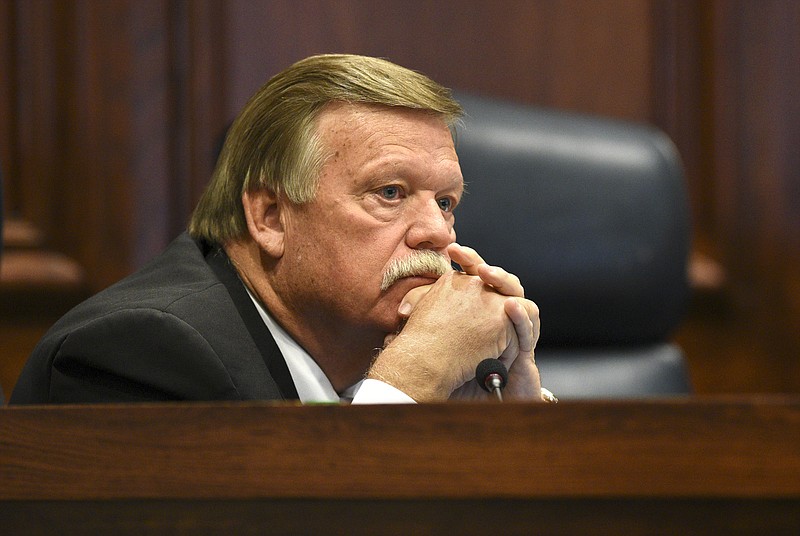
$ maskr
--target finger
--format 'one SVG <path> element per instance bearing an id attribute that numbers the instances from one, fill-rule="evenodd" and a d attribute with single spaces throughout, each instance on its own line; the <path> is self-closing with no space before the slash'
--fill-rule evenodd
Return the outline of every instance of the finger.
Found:
<path id="1" fill-rule="evenodd" d="M 538 340 L 540 329 L 540 324 L 538 316 L 538 308 L 532 301 L 519 298 L 509 298 L 504 303 L 504 309 L 514 328 L 513 336 L 509 341 L 507 346 L 499 358 L 510 370 L 517 362 L 519 357 L 523 357 L 521 361 L 533 360 L 535 348 Z"/>
<path id="2" fill-rule="evenodd" d="M 538 340 L 540 325 L 537 306 L 529 300 L 516 298 L 507 300 L 504 304 L 506 312 L 514 325 L 519 343 L 519 352 L 509 367 L 509 380 L 505 390 L 509 400 L 541 400 L 541 381 L 538 369 L 535 363 L 534 354 L 535 347 Z"/>
<path id="3" fill-rule="evenodd" d="M 453 242 L 448 248 L 448 252 L 452 260 L 459 264 L 464 272 L 469 275 L 479 275 L 483 281 L 494 288 L 503 295 L 524 297 L 524 289 L 518 277 L 499 267 L 487 265 L 484 259 L 473 249 Z"/>
<path id="4" fill-rule="evenodd" d="M 477 267 L 478 274 L 485 283 L 491 286 L 499 293 L 508 296 L 524 297 L 524 289 L 518 277 L 499 267 L 484 264 Z"/>
<path id="5" fill-rule="evenodd" d="M 541 380 L 538 369 L 533 359 L 517 359 L 514 363 L 513 367 L 509 371 L 509 380 L 505 389 L 505 397 L 509 400 L 517 400 L 538 401 L 542 401 Z"/>
<path id="6" fill-rule="evenodd" d="M 498 358 L 510 371 L 518 357 L 523 357 L 531 354 L 531 350 L 533 333 L 533 325 L 526 311 L 522 305 L 518 303 L 516 298 L 509 298 L 504 303 L 504 311 L 509 321 L 509 331 L 507 331 L 506 347 Z"/>
<path id="7" fill-rule="evenodd" d="M 484 265 L 485 262 L 481 256 L 473 249 L 456 243 L 453 243 L 448 246 L 447 250 L 450 258 L 460 266 L 464 272 L 470 275 L 478 275 L 477 269 L 480 265 Z"/>
<path id="8" fill-rule="evenodd" d="M 421 299 L 428 293 L 432 286 L 433 285 L 422 285 L 424 286 L 417 287 L 409 291 L 404 297 L 398 309 L 398 313 L 401 318 L 408 318 Z"/>
<path id="9" fill-rule="evenodd" d="M 530 319 L 534 327 L 533 334 L 534 339 L 533 343 L 534 349 L 540 336 L 541 328 L 540 312 L 538 306 L 533 301 L 525 299 L 515 299 L 523 308 Z"/>
<path id="10" fill-rule="evenodd" d="M 504 302 L 504 309 L 514 326 L 518 344 L 518 351 L 523 354 L 532 354 L 535 347 L 536 340 L 535 335 L 535 324 L 524 304 L 528 300 L 509 299 Z"/>

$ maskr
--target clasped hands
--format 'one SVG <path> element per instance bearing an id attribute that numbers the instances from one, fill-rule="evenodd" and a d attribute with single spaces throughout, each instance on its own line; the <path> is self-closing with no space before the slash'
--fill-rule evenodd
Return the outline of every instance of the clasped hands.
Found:
<path id="1" fill-rule="evenodd" d="M 387 336 L 383 350 L 374 361 L 367 375 L 393 385 L 419 402 L 426 402 L 450 399 L 486 399 L 490 395 L 475 382 L 475 366 L 486 357 L 499 358 L 509 370 L 509 379 L 503 394 L 506 400 L 542 400 L 539 373 L 534 360 L 534 353 L 540 327 L 538 306 L 524 298 L 524 290 L 518 278 L 499 267 L 489 266 L 473 249 L 453 243 L 448 248 L 449 257 L 462 267 L 462 272 L 452 271 L 442 276 L 435 283 L 414 289 L 405 296 L 399 308 L 399 314 L 406 322 L 400 333 Z"/>

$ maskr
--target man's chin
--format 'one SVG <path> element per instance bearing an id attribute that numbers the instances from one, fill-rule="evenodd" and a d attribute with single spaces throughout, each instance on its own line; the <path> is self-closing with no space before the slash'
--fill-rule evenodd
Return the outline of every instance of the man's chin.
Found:
<path id="1" fill-rule="evenodd" d="M 395 335 L 400 332 L 400 331 L 405 324 L 405 319 L 402 319 L 398 314 L 393 317 L 387 318 L 380 321 L 378 326 L 379 330 L 383 333 L 384 338 L 390 335 Z"/>

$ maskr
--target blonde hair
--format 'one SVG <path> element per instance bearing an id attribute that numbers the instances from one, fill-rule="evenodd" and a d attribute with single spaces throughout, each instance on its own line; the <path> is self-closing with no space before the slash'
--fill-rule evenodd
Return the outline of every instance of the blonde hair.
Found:
<path id="1" fill-rule="evenodd" d="M 301 60 L 272 78 L 251 98 L 230 128 L 210 183 L 194 211 L 189 226 L 189 233 L 194 237 L 222 244 L 229 240 L 243 237 L 247 230 L 241 199 L 245 192 L 266 188 L 300 205 L 314 198 L 321 169 L 326 157 L 325 151 L 316 133 L 317 116 L 327 104 L 334 102 L 373 104 L 422 110 L 442 117 L 451 131 L 463 112 L 449 90 L 421 74 L 382 59 L 352 55 L 318 55 Z"/>

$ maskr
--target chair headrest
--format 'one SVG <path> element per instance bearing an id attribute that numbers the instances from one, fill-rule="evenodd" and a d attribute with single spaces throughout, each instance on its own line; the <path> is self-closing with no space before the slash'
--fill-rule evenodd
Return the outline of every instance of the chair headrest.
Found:
<path id="1" fill-rule="evenodd" d="M 489 263 L 502 266 L 520 277 L 527 296 L 540 306 L 542 317 L 542 343 L 560 345 L 637 343 L 664 340 L 680 321 L 687 296 L 686 266 L 690 242 L 690 224 L 683 172 L 677 152 L 665 134 L 648 126 L 496 101 L 469 95 L 455 95 L 466 111 L 463 127 L 457 129 L 456 146 L 468 191 L 455 214 L 458 241 L 479 251 Z"/>

